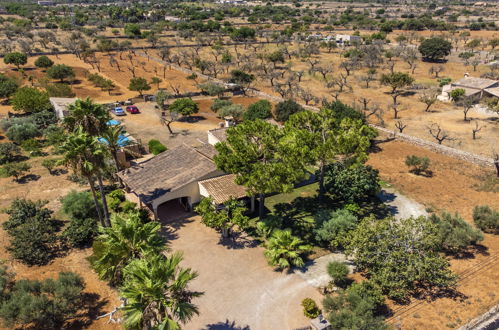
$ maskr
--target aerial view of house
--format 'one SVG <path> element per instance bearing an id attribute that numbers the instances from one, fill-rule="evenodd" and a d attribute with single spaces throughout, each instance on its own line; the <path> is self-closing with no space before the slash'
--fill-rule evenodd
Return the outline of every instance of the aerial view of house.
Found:
<path id="1" fill-rule="evenodd" d="M 499 7 L 497 1 L 392 0 L 286 1 L 208 0 L 190 1 L 0 0 L 0 328 L 5 329 L 331 330 L 438 329 L 499 329 Z"/>

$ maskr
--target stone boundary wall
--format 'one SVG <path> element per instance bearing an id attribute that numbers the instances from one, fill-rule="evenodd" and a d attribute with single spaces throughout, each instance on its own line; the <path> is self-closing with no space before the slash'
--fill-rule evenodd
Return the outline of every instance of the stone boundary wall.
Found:
<path id="1" fill-rule="evenodd" d="M 416 145 L 432 151 L 449 156 L 472 163 L 477 165 L 486 167 L 490 166 L 494 166 L 494 160 L 480 155 L 457 149 L 436 143 L 412 136 L 398 132 L 374 125 L 369 125 L 375 128 L 384 133 L 388 134 L 396 139 Z"/>
<path id="2" fill-rule="evenodd" d="M 466 324 L 457 329 L 460 330 L 474 330 L 491 329 L 495 328 L 493 324 L 494 322 L 498 322 L 499 318 L 499 305 L 495 305 L 484 314 L 480 316 L 475 318 Z"/>
<path id="3" fill-rule="evenodd" d="M 376 125 L 370 124 L 370 126 L 377 129 L 377 130 L 397 139 L 423 148 L 442 154 L 461 160 L 463 160 L 480 166 L 487 167 L 494 166 L 494 162 L 493 159 L 476 154 L 439 144 L 419 138 L 384 128 Z M 192 74 L 194 73 L 200 77 L 227 87 L 230 85 L 223 81 L 201 73 L 171 64 L 154 57 L 149 56 L 143 52 L 136 52 L 140 55 L 164 65 L 169 65 L 170 67 L 188 74 Z M 253 89 L 249 89 L 248 94 L 266 99 L 277 103 L 285 100 L 284 98 Z M 301 104 L 303 107 L 312 111 L 319 111 L 319 107 L 310 106 Z"/>

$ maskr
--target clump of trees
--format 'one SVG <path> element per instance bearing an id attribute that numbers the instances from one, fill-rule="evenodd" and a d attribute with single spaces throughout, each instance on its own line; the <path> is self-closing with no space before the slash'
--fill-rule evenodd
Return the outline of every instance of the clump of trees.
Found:
<path id="1" fill-rule="evenodd" d="M 0 298 L 2 303 L 0 306 L 0 318 L 2 318 L 5 326 L 9 328 L 25 327 L 32 326 L 38 329 L 49 329 L 62 328 L 65 322 L 70 319 L 75 317 L 78 311 L 83 304 L 85 283 L 80 275 L 70 272 L 60 272 L 56 279 L 49 278 L 41 281 L 37 280 L 14 280 L 14 274 L 10 273 L 5 265 L 0 265 L 0 288 L 2 292 Z"/>
<path id="2" fill-rule="evenodd" d="M 16 199 L 5 212 L 9 215 L 8 220 L 3 223 L 3 227 L 7 232 L 11 239 L 8 250 L 12 253 L 13 257 L 28 265 L 44 265 L 50 261 L 53 255 L 56 239 L 55 234 L 58 229 L 57 223 L 52 217 L 53 212 L 45 207 L 47 201 L 32 201 L 24 199 Z"/>
<path id="3" fill-rule="evenodd" d="M 415 218 L 411 218 L 396 220 L 392 217 L 379 220 L 370 217 L 363 220 L 349 238 L 347 246 L 347 253 L 354 256 L 356 264 L 360 271 L 364 272 L 371 281 L 382 289 L 384 293 L 394 300 L 405 301 L 413 294 L 436 294 L 440 292 L 454 289 L 457 277 L 450 271 L 448 261 L 439 254 L 442 243 L 442 237 L 437 227 L 430 218 L 423 217 Z"/>

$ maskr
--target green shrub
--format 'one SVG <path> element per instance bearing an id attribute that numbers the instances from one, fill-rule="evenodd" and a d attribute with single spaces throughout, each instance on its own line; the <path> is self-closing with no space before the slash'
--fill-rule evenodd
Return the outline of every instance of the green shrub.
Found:
<path id="1" fill-rule="evenodd" d="M 336 296 L 327 295 L 323 302 L 324 309 L 327 314 L 327 318 L 332 325 L 331 329 L 358 329 L 381 330 L 389 329 L 388 325 L 385 324 L 382 317 L 378 316 L 379 302 L 383 301 L 383 297 L 379 291 L 370 284 L 366 285 L 362 283 L 358 284 L 354 284 L 345 290 L 341 290 Z"/>
<path id="2" fill-rule="evenodd" d="M 291 115 L 304 110 L 299 104 L 292 100 L 284 100 L 286 101 L 279 102 L 275 107 L 275 119 L 280 122 L 284 122 L 288 120 L 288 119 Z"/>
<path id="3" fill-rule="evenodd" d="M 54 174 L 53 169 L 58 166 L 58 161 L 59 160 L 51 158 L 53 159 L 45 159 L 43 160 L 41 165 L 46 168 L 51 175 Z"/>
<path id="4" fill-rule="evenodd" d="M 221 118 L 232 117 L 236 120 L 238 120 L 242 119 L 245 111 L 244 107 L 238 104 L 234 104 L 222 107 L 218 113 L 218 116 Z"/>
<path id="5" fill-rule="evenodd" d="M 91 193 L 86 191 L 77 191 L 73 190 L 70 192 L 61 199 L 63 213 L 67 215 L 70 218 L 84 219 L 89 218 L 97 218 L 98 216 L 95 205 L 94 200 Z"/>
<path id="6" fill-rule="evenodd" d="M 411 167 L 410 172 L 415 174 L 418 175 L 424 174 L 428 175 L 432 172 L 430 170 L 429 172 L 430 160 L 428 157 L 419 157 L 415 155 L 411 155 L 406 157 L 405 164 L 410 167 Z"/>
<path id="7" fill-rule="evenodd" d="M 59 83 L 55 83 L 53 84 L 46 84 L 45 88 L 50 97 L 60 97 L 71 98 L 75 96 L 76 95 L 70 86 L 66 84 Z"/>
<path id="8" fill-rule="evenodd" d="M 371 197 L 375 196 L 381 189 L 379 182 L 378 171 L 369 166 L 363 165 L 352 166 L 350 167 L 340 162 L 336 162 L 326 167 L 324 179 L 326 191 L 333 197 L 338 200 L 348 203 L 360 203 Z"/>
<path id="9" fill-rule="evenodd" d="M 343 287 L 347 282 L 347 277 L 349 273 L 349 270 L 347 265 L 342 262 L 336 261 L 332 261 L 334 262 L 329 262 L 327 266 L 327 271 L 329 275 L 332 279 L 332 283 L 337 286 L 339 287 Z"/>
<path id="10" fill-rule="evenodd" d="M 212 111 L 217 112 L 222 108 L 233 104 L 230 100 L 226 100 L 217 98 L 217 99 L 214 100 L 213 103 L 210 108 L 211 108 Z"/>
<path id="11" fill-rule="evenodd" d="M 436 226 L 437 224 L 438 231 L 437 233 L 441 250 L 453 253 L 457 253 L 464 252 L 468 246 L 477 244 L 478 242 L 483 240 L 483 235 L 479 229 L 474 228 L 457 214 L 451 215 L 450 213 L 444 212 L 439 216 L 432 214 L 429 218 Z"/>
<path id="12" fill-rule="evenodd" d="M 30 156 L 34 156 L 34 157 L 43 155 L 43 153 L 41 149 L 42 146 L 39 140 L 33 139 L 29 139 L 22 142 L 21 145 L 24 150 L 29 153 Z"/>
<path id="13" fill-rule="evenodd" d="M 49 96 L 47 92 L 44 92 L 32 87 L 23 87 L 18 89 L 13 95 L 11 101 L 12 106 L 14 111 L 23 111 L 27 113 L 39 112 L 52 109 L 52 106 L 49 100 Z"/>
<path id="14" fill-rule="evenodd" d="M 15 93 L 19 86 L 17 82 L 12 78 L 6 76 L 2 74 L 0 74 L 0 99 L 9 97 L 13 94 Z"/>
<path id="15" fill-rule="evenodd" d="M 499 211 L 494 210 L 488 206 L 476 206 L 473 210 L 473 218 L 475 225 L 483 231 L 489 233 L 499 233 Z"/>
<path id="16" fill-rule="evenodd" d="M 306 298 L 302 300 L 301 304 L 303 308 L 304 315 L 308 318 L 313 319 L 318 317 L 321 313 L 321 311 L 314 300 L 310 298 Z"/>
<path id="17" fill-rule="evenodd" d="M 7 283 L 11 289 L 9 295 L 5 297 L 0 309 L 0 316 L 3 320 L 8 328 L 28 327 L 32 327 L 36 329 L 61 329 L 66 320 L 76 316 L 77 311 L 80 309 L 83 303 L 83 290 L 85 285 L 82 277 L 77 274 L 68 272 L 60 272 L 57 279 L 46 279 L 42 281 L 34 280 L 20 280 L 13 284 L 7 276 L 3 276 L 2 281 Z"/>
<path id="18" fill-rule="evenodd" d="M 109 209 L 110 209 L 115 212 L 120 212 L 121 208 L 121 203 L 125 201 L 125 195 L 122 189 L 116 189 L 107 194 L 107 196 L 106 196 Z"/>
<path id="19" fill-rule="evenodd" d="M 51 67 L 54 63 L 51 59 L 44 55 L 39 57 L 38 57 L 36 61 L 34 63 L 37 67 L 46 69 L 47 68 Z"/>
<path id="20" fill-rule="evenodd" d="M 331 212 L 331 210 L 319 210 L 315 216 L 316 228 L 314 231 L 316 240 L 327 247 L 335 248 L 341 245 L 341 241 L 347 234 L 347 233 L 355 228 L 358 222 L 358 218 L 347 210 L 343 209 L 341 209 Z"/>
<path id="21" fill-rule="evenodd" d="M 6 176 L 15 178 L 14 179 L 14 181 L 19 182 L 19 179 L 25 175 L 31 168 L 29 164 L 24 162 L 20 162 L 16 163 L 12 162 L 13 163 L 7 163 L 7 164 L 3 166 L 3 171 Z"/>
<path id="22" fill-rule="evenodd" d="M 268 215 L 267 217 L 257 223 L 256 228 L 257 234 L 264 239 L 266 239 L 270 237 L 275 229 L 283 229 L 283 218 L 278 216 L 272 215 Z"/>
<path id="23" fill-rule="evenodd" d="M 148 142 L 148 144 L 149 150 L 152 154 L 157 155 L 167 150 L 168 150 L 167 147 L 162 144 L 159 140 L 153 139 Z"/>
<path id="24" fill-rule="evenodd" d="M 272 111 L 271 113 L 272 106 L 270 102 L 266 100 L 260 100 L 248 106 L 247 110 L 244 114 L 243 119 L 245 120 L 266 119 L 271 117 L 272 115 Z"/>
<path id="25" fill-rule="evenodd" d="M 81 219 L 77 218 L 72 218 L 67 228 L 63 231 L 62 236 L 70 246 L 75 247 L 87 247 L 91 245 L 93 238 L 97 235 L 98 231 L 98 226 L 96 218 L 85 218 Z"/>
<path id="26" fill-rule="evenodd" d="M 10 142 L 5 142 L 7 143 L 1 143 L 0 146 L 0 164 L 5 164 L 11 162 L 15 160 L 17 155 L 21 152 L 20 148 L 15 144 Z"/>
<path id="27" fill-rule="evenodd" d="M 7 130 L 6 135 L 10 140 L 14 142 L 19 144 L 26 140 L 33 139 L 33 138 L 41 136 L 41 131 L 37 128 L 35 124 L 31 123 L 25 123 L 23 124 L 14 124 Z"/>

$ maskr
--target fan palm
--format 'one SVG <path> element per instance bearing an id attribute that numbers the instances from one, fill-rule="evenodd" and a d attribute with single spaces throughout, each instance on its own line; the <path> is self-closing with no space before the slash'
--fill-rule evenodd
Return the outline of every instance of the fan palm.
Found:
<path id="1" fill-rule="evenodd" d="M 121 137 L 124 135 L 125 131 L 123 127 L 119 125 L 115 125 L 113 126 L 109 126 L 102 132 L 101 136 L 105 139 L 107 143 L 106 145 L 110 152 L 114 160 L 116 167 L 118 171 L 121 169 L 117 158 L 117 153 L 120 147 L 124 146 L 128 140 L 123 140 Z"/>
<path id="2" fill-rule="evenodd" d="M 264 253 L 270 265 L 275 266 L 282 269 L 289 268 L 293 266 L 302 267 L 304 262 L 301 256 L 311 250 L 310 246 L 303 243 L 303 241 L 297 237 L 293 236 L 290 229 L 285 230 L 275 230 L 272 235 L 265 244 L 266 249 Z"/>
<path id="3" fill-rule="evenodd" d="M 192 303 L 193 298 L 201 296 L 203 292 L 190 291 L 187 287 L 190 281 L 198 277 L 197 273 L 188 268 L 183 270 L 179 265 L 183 258 L 179 252 L 169 256 L 149 254 L 146 259 L 134 259 L 124 270 L 124 283 L 121 289 L 121 295 L 127 302 L 124 308 L 125 316 L 125 327 L 131 329 L 180 329 L 180 323 L 185 323 L 198 313 L 198 307 Z"/>
<path id="4" fill-rule="evenodd" d="M 80 125 L 84 131 L 93 136 L 97 136 L 104 131 L 107 126 L 107 122 L 110 118 L 109 114 L 102 105 L 94 103 L 92 99 L 88 98 L 84 100 L 78 99 L 72 104 L 68 105 L 69 115 L 64 117 L 64 127 L 70 131 L 76 130 Z"/>
<path id="5" fill-rule="evenodd" d="M 106 208 L 104 208 L 104 218 L 100 208 L 96 193 L 94 182 L 94 176 L 100 176 L 100 171 L 104 163 L 106 149 L 99 143 L 97 139 L 84 132 L 82 128 L 80 127 L 68 135 L 66 140 L 60 148 L 63 153 L 63 159 L 61 160 L 61 164 L 70 167 L 75 173 L 84 177 L 88 180 L 93 197 L 100 222 L 104 226 L 109 226 L 109 221 Z"/>
<path id="6" fill-rule="evenodd" d="M 120 282 L 122 278 L 122 270 L 133 258 L 141 258 L 149 254 L 160 254 L 165 248 L 165 243 L 159 235 L 160 224 L 156 222 L 151 222 L 143 223 L 138 213 L 131 213 L 126 215 L 122 214 L 113 214 L 111 227 L 105 228 L 101 228 L 101 233 L 96 239 L 99 249 L 95 251 L 92 260 L 92 264 L 101 279 L 109 280 L 112 284 L 116 284 Z"/>

